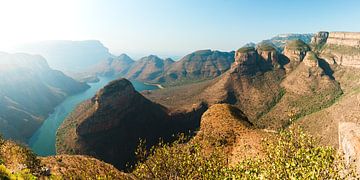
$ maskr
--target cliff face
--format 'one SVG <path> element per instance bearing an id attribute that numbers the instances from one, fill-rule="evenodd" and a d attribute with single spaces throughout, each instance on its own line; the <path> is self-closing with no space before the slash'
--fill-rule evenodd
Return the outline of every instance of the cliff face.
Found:
<path id="1" fill-rule="evenodd" d="M 2 53 L 0 56 L 0 131 L 3 132 L 6 138 L 12 138 L 17 140 L 26 141 L 37 129 L 45 118 L 52 112 L 54 107 L 62 101 L 65 97 L 82 91 L 90 87 L 84 83 L 80 83 L 65 75 L 62 72 L 51 69 L 48 65 L 45 59 L 40 56 L 36 56 L 25 54 L 12 54 Z"/>
<path id="2" fill-rule="evenodd" d="M 126 169 L 126 163 L 133 164 L 136 160 L 134 152 L 138 144 L 140 139 L 146 140 L 147 145 L 150 146 L 158 142 L 160 137 L 165 141 L 169 141 L 173 138 L 172 135 L 182 132 L 186 133 L 195 130 L 199 125 L 200 115 L 208 108 L 204 105 L 200 105 L 190 111 L 184 112 L 171 112 L 166 108 L 147 99 L 139 93 L 135 91 L 131 83 L 125 79 L 120 79 L 115 81 L 111 82 L 102 89 L 91 99 L 79 105 L 58 130 L 57 137 L 57 153 L 71 153 L 91 155 L 110 163 L 121 169 Z"/>
<path id="3" fill-rule="evenodd" d="M 349 46 L 357 48 L 360 48 L 360 33 L 356 32 L 330 32 L 326 40 L 327 44 L 334 45 L 338 45 Z"/>
<path id="4" fill-rule="evenodd" d="M 330 64 L 336 64 L 349 67 L 353 67 L 360 68 L 360 33 L 356 32 L 332 32 L 328 33 L 324 32 L 321 32 L 316 36 L 321 39 L 321 44 L 319 48 L 320 53 L 320 57 L 327 61 Z M 315 45 L 319 45 L 319 41 L 314 41 Z M 326 34 L 329 36 L 322 36 L 322 34 Z"/>

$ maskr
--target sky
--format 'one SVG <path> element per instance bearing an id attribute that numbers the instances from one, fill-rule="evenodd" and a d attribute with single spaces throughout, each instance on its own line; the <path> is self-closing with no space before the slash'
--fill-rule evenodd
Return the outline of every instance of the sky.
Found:
<path id="1" fill-rule="evenodd" d="M 94 39 L 99 40 L 115 54 L 126 53 L 135 56 L 154 54 L 165 56 L 180 56 L 198 49 L 213 49 L 225 51 L 235 50 L 248 42 L 258 42 L 276 35 L 286 33 L 314 33 L 321 30 L 332 31 L 360 31 L 360 0 L 354 0 L 223 0 L 0 0 L 0 51 L 6 51 L 19 44 L 37 41 L 52 40 L 83 40 Z"/>

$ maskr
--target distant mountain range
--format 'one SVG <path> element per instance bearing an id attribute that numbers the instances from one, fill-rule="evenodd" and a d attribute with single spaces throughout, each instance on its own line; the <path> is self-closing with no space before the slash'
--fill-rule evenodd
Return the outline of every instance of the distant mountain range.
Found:
<path id="1" fill-rule="evenodd" d="M 96 40 L 76 41 L 55 40 L 53 41 L 46 41 L 24 44 L 15 48 L 14 51 L 17 52 L 21 52 L 33 54 L 38 54 L 43 56 L 49 63 L 50 67 L 65 72 L 75 72 L 83 70 L 89 67 L 94 64 L 98 63 L 100 60 L 108 58 L 113 56 L 105 46 L 101 42 Z"/>
<path id="2" fill-rule="evenodd" d="M 25 141 L 34 133 L 48 115 L 52 111 L 54 107 L 64 100 L 66 96 L 74 94 L 83 91 L 90 87 L 86 84 L 78 82 L 59 71 L 51 69 L 44 58 L 38 55 L 32 55 L 20 53 L 16 54 L 0 53 L 0 132 L 4 134 L 4 137 Z"/>

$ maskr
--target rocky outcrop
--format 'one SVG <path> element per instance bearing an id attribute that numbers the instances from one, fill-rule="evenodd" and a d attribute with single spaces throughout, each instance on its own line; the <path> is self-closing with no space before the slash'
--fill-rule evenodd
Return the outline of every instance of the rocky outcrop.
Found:
<path id="1" fill-rule="evenodd" d="M 135 151 L 140 139 L 145 140 L 149 147 L 157 143 L 161 137 L 164 141 L 169 141 L 173 139 L 173 134 L 193 132 L 199 125 L 201 115 L 208 107 L 204 104 L 200 104 L 187 112 L 179 111 L 173 112 L 162 106 L 149 100 L 135 90 L 130 81 L 124 79 L 120 79 L 111 82 L 103 88 L 91 99 L 86 101 L 78 106 L 68 118 L 67 118 L 59 129 L 57 135 L 57 153 L 69 153 L 84 154 L 93 156 L 110 163 L 121 169 L 125 169 L 127 163 L 132 164 L 136 162 Z"/>
<path id="2" fill-rule="evenodd" d="M 302 61 L 306 54 L 306 52 L 310 50 L 309 46 L 307 44 L 300 40 L 291 40 L 293 41 L 288 41 L 285 46 L 284 49 L 283 53 L 291 62 L 294 61 L 298 62 Z"/>
<path id="3" fill-rule="evenodd" d="M 355 166 L 356 170 L 356 173 L 360 174 L 360 125 L 352 122 L 340 122 L 339 125 L 338 129 L 339 137 L 339 148 L 344 154 L 344 158 L 345 162 L 348 167 L 353 166 Z"/>
<path id="4" fill-rule="evenodd" d="M 283 53 L 286 58 L 288 61 L 284 66 L 284 67 L 288 73 L 295 69 L 300 63 L 304 58 L 306 54 L 310 49 L 308 45 L 302 41 L 300 40 L 291 40 L 293 41 L 288 41 L 284 48 Z"/>
<path id="5" fill-rule="evenodd" d="M 305 57 L 304 56 L 303 62 L 306 66 L 311 67 L 317 67 L 319 66 L 319 62 L 317 57 L 315 53 L 311 51 L 310 51 L 308 52 L 307 53 Z"/>
<path id="6" fill-rule="evenodd" d="M 327 39 L 329 35 L 329 32 L 321 31 L 317 33 L 312 37 L 311 42 L 311 44 L 318 45 L 326 43 Z"/>

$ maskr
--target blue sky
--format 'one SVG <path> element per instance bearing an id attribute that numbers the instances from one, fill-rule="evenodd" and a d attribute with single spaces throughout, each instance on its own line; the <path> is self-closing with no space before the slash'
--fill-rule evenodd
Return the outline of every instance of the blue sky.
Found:
<path id="1" fill-rule="evenodd" d="M 7 45 L 3 42 L 18 43 L 31 41 L 52 40 L 62 39 L 71 40 L 97 39 L 101 41 L 115 54 L 126 53 L 135 56 L 140 56 L 148 54 L 157 54 L 161 56 L 180 56 L 198 49 L 214 49 L 229 51 L 236 49 L 248 42 L 257 42 L 275 35 L 285 33 L 312 33 L 320 30 L 335 31 L 360 31 L 360 0 L 354 0 L 224 0 L 81 0 L 35 0 L 28 2 L 24 0 L 2 0 L 0 4 L 0 20 L 7 20 L 0 32 L 0 41 L 3 37 L 2 49 Z"/>

